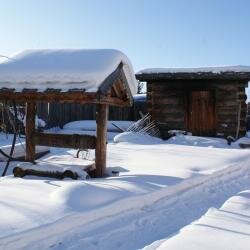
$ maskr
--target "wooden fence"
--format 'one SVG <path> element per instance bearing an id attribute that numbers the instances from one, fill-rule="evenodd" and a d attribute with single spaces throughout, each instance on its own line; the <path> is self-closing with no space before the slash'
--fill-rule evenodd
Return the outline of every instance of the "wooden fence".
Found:
<path id="1" fill-rule="evenodd" d="M 92 104 L 87 104 L 83 105 L 79 104 L 72 104 L 50 103 L 51 104 L 43 103 L 37 103 L 37 113 L 38 117 L 44 120 L 47 124 L 46 128 L 56 127 L 58 126 L 62 128 L 65 124 L 72 121 L 81 120 L 94 120 L 96 112 L 96 106 Z M 109 120 L 130 120 L 135 121 L 140 119 L 140 115 L 139 111 L 146 115 L 146 101 L 139 101 L 134 103 L 133 107 L 119 108 L 121 107 L 109 107 Z"/>

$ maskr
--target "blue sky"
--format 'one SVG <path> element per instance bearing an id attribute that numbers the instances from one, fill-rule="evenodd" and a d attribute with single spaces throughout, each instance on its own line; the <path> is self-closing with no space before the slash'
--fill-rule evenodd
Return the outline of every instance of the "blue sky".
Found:
<path id="1" fill-rule="evenodd" d="M 149 67 L 189 67 L 223 65 L 250 65 L 250 0 L 120 0 L 70 0 L 66 1 L 62 0 L 32 0 L 0 0 L 1 13 L 0 18 L 0 54 L 9 55 L 17 51 L 29 48 L 114 48 L 122 50 L 132 61 L 135 71 Z"/>

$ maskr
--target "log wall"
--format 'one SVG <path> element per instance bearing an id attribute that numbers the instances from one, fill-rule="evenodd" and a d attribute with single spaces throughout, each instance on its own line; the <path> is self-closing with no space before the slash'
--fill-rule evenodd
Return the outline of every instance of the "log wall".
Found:
<path id="1" fill-rule="evenodd" d="M 168 136 L 167 130 L 174 129 L 187 130 L 188 97 L 191 90 L 212 90 L 215 94 L 215 118 L 216 122 L 215 127 L 216 127 L 215 136 L 226 136 L 231 135 L 235 137 L 237 134 L 238 118 L 240 121 L 239 132 L 239 136 L 243 136 L 246 131 L 246 115 L 247 109 L 245 87 L 247 87 L 247 82 L 238 81 L 218 80 L 167 80 L 163 81 L 152 81 L 147 83 L 147 107 L 148 111 L 159 125 L 163 139 Z"/>

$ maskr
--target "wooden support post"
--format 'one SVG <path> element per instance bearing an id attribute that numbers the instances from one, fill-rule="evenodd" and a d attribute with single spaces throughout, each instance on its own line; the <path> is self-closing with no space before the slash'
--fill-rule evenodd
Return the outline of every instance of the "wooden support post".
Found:
<path id="1" fill-rule="evenodd" d="M 97 177 L 103 177 L 105 176 L 106 166 L 106 161 L 107 141 L 107 129 L 108 109 L 108 105 L 104 104 L 98 104 L 97 107 L 97 115 L 96 119 L 97 127 L 96 131 L 97 131 L 96 145 L 95 154 L 95 162 L 96 168 L 94 176 Z"/>
<path id="2" fill-rule="evenodd" d="M 35 131 L 35 120 L 36 110 L 36 106 L 35 102 L 27 102 L 26 105 L 26 124 L 25 128 L 26 140 L 26 155 L 25 160 L 32 162 L 36 161 L 35 160 L 35 144 L 33 140 L 33 135 Z"/>

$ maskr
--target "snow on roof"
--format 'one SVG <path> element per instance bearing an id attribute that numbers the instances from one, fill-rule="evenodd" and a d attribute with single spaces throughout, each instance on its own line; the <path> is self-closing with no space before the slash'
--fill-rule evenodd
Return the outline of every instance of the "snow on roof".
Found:
<path id="1" fill-rule="evenodd" d="M 96 92 L 102 83 L 111 73 L 115 71 L 118 66 L 122 61 L 123 65 L 123 69 L 132 94 L 136 94 L 136 86 L 137 84 L 132 66 L 127 56 L 118 50 L 110 49 L 64 49 L 52 50 L 49 49 L 45 50 L 26 50 L 0 63 L 0 88 L 15 88 L 16 91 L 21 91 L 25 88 L 34 89 L 38 89 L 38 91 L 43 91 L 48 88 L 61 89 L 63 92 L 71 89 L 84 89 L 88 92 Z"/>
<path id="2" fill-rule="evenodd" d="M 250 72 L 250 66 L 244 66 L 238 65 L 240 66 L 231 66 L 211 67 L 207 67 L 187 68 L 150 68 L 142 70 L 136 73 L 139 75 L 140 74 L 152 74 L 171 73 L 213 73 L 217 74 L 227 72 Z"/>
<path id="3" fill-rule="evenodd" d="M 211 67 L 189 68 L 150 68 L 139 71 L 136 75 L 137 80 L 146 81 L 152 79 L 235 79 L 250 80 L 250 66 L 222 66 L 220 67 Z"/>

